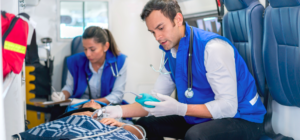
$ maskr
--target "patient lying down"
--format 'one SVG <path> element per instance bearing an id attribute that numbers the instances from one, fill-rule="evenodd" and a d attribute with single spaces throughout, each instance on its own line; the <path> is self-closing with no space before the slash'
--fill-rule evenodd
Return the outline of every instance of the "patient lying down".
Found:
<path id="1" fill-rule="evenodd" d="M 95 120 L 91 117 L 94 112 L 85 111 L 87 112 L 83 112 L 73 113 L 72 115 L 56 120 L 43 124 L 16 135 L 15 136 L 21 137 L 26 140 L 29 139 L 39 139 L 64 140 L 84 137 L 89 136 L 93 136 L 95 137 L 89 138 L 92 139 L 141 139 L 142 137 L 140 133 L 134 128 L 130 126 L 125 126 L 117 130 L 116 129 L 125 124 L 123 123 L 111 118 L 103 118 L 100 122 Z M 82 108 L 88 108 L 88 107 L 96 109 L 100 109 L 102 107 L 98 104 L 92 100 L 91 101 L 83 105 Z M 96 136 L 98 134 L 106 134 L 104 135 Z M 144 132 L 138 127 L 136 127 L 142 132 Z M 116 131 L 110 132 L 115 129 Z"/>
<path id="2" fill-rule="evenodd" d="M 104 119 L 100 120 L 100 123 L 107 125 L 120 127 L 126 123 L 124 123 L 120 122 L 112 118 L 102 118 Z M 92 99 L 91 101 L 84 104 L 81 108 L 88 108 L 88 107 L 96 109 L 100 109 L 101 107 L 101 105 L 97 103 Z M 142 138 L 141 134 L 134 128 L 130 126 L 124 126 L 124 129 L 127 130 L 132 133 L 140 139 Z M 87 112 L 82 112 L 71 114 L 74 115 L 81 115 L 92 116 L 93 112 L 85 111 Z M 143 132 L 139 127 L 135 127 L 137 128 L 142 132 Z"/>

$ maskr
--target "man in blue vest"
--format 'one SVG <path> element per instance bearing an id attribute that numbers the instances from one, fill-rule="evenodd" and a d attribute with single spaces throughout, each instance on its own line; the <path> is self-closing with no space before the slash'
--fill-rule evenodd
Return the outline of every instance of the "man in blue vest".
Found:
<path id="1" fill-rule="evenodd" d="M 263 132 L 263 127 L 262 123 L 266 111 L 258 95 L 254 79 L 248 69 L 246 64 L 232 43 L 227 39 L 214 33 L 208 32 L 194 27 L 190 27 L 184 20 L 179 6 L 176 0 L 150 0 L 144 7 L 141 17 L 146 23 L 148 29 L 160 44 L 159 48 L 166 53 L 165 62 L 165 67 L 158 78 L 152 93 L 161 102 L 145 102 L 145 104 L 156 106 L 153 108 L 146 108 L 137 103 L 124 106 L 107 107 L 107 112 L 111 113 L 111 117 L 142 117 L 136 122 L 145 128 L 149 140 L 153 139 L 158 140 L 168 137 L 178 138 L 188 140 L 200 139 L 201 140 L 218 140 L 222 139 L 235 140 L 249 140 L 258 139 Z M 169 97 L 176 87 L 178 95 L 178 101 Z M 147 117 L 142 116 L 152 115 Z"/>

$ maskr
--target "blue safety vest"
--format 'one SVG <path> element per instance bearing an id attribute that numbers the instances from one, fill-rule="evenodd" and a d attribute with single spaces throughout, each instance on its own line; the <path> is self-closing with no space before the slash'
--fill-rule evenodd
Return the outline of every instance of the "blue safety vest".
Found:
<path id="1" fill-rule="evenodd" d="M 87 85 L 86 74 L 90 80 L 93 74 L 89 67 L 89 61 L 86 56 L 84 52 L 81 53 L 78 53 L 71 56 L 67 58 L 67 65 L 68 69 L 73 77 L 73 81 L 74 85 L 73 90 L 73 94 L 70 98 L 81 98 L 81 97 L 84 93 L 86 91 Z M 124 54 L 120 54 L 119 56 L 115 57 L 112 52 L 109 49 L 106 53 L 106 60 L 104 65 L 103 72 L 101 79 L 101 93 L 100 98 L 104 97 L 111 93 L 112 89 L 113 89 L 116 78 L 116 77 L 113 76 L 111 69 L 111 64 L 115 73 L 116 73 L 115 62 L 117 62 L 117 67 L 119 72 L 122 67 L 123 67 L 126 57 Z"/>
<path id="2" fill-rule="evenodd" d="M 189 42 L 191 31 L 189 26 L 186 22 L 185 29 L 186 27 L 185 35 L 187 35 L 180 40 L 176 59 L 172 57 L 171 51 L 165 51 L 161 45 L 159 48 L 166 52 L 165 61 L 168 57 L 168 61 L 165 65 L 165 68 L 169 71 L 171 71 L 171 77 L 175 84 L 177 89 L 178 97 L 179 102 L 189 104 L 204 104 L 208 102 L 213 101 L 215 96 L 210 85 L 207 80 L 206 73 L 207 73 L 204 64 L 204 54 L 206 43 L 213 39 L 218 38 L 224 40 L 232 46 L 234 46 L 229 40 L 224 37 L 218 35 L 214 33 L 209 32 L 193 27 L 193 31 L 194 35 L 193 40 L 192 70 L 194 96 L 191 98 L 186 98 L 185 93 L 188 87 L 187 79 L 188 74 L 187 70 L 188 66 L 188 56 Z M 236 114 L 233 118 L 239 118 L 258 123 L 262 123 L 266 110 L 257 94 L 257 90 L 256 88 L 255 81 L 248 69 L 246 63 L 240 55 L 235 47 L 233 47 L 236 67 L 237 88 L 238 100 L 238 109 Z M 211 119 L 193 117 L 189 116 L 185 116 L 186 122 L 190 124 L 196 124 L 208 121 Z"/>

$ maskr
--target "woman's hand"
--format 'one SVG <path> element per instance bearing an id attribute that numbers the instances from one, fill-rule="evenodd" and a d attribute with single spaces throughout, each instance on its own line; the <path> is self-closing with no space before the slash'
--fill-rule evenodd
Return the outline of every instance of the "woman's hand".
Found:
<path id="1" fill-rule="evenodd" d="M 112 118 L 103 118 L 100 122 L 106 125 L 108 125 L 120 127 L 126 123 L 124 123 L 118 122 L 118 121 Z"/>

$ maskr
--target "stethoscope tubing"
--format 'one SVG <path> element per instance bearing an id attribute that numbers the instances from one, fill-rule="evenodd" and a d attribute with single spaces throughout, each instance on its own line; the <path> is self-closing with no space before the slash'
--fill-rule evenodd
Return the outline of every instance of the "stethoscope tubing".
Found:
<path id="1" fill-rule="evenodd" d="M 192 88 L 193 84 L 192 71 L 192 62 L 193 46 L 193 29 L 190 25 L 191 32 L 189 41 L 189 45 L 188 60 L 188 87 L 185 93 L 185 96 L 188 98 L 192 98 L 194 94 Z M 163 52 L 159 68 L 157 71 L 152 65 L 151 63 L 150 67 L 156 72 L 159 72 L 161 74 L 170 74 L 173 72 L 165 72 L 167 73 L 162 72 L 163 68 L 163 66 L 167 63 L 168 59 L 168 58 L 164 61 L 165 54 L 164 50 Z"/>

